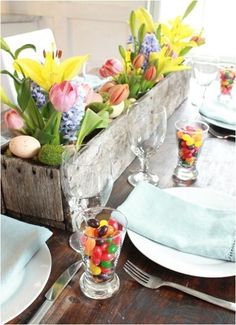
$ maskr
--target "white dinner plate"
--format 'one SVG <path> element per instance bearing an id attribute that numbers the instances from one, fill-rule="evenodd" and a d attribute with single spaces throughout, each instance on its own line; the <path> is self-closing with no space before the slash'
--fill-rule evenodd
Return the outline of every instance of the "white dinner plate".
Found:
<path id="1" fill-rule="evenodd" d="M 189 275 L 203 277 L 210 277 L 214 278 L 219 277 L 226 277 L 236 275 L 235 263 L 214 259 L 199 256 L 182 252 L 166 246 L 154 242 L 132 231 L 128 230 L 128 234 L 131 240 L 138 250 L 151 260 L 165 267 L 174 271 Z M 235 209 L 235 201 L 233 197 L 218 192 L 203 188 L 176 188 L 165 189 L 165 191 L 178 197 L 200 205 L 211 208 L 224 209 L 228 209 L 232 210 Z"/>
<path id="2" fill-rule="evenodd" d="M 44 244 L 37 254 L 32 258 L 25 268 L 22 279 L 22 281 L 17 290 L 10 298 L 1 305 L 1 314 L 0 318 L 1 320 L 1 324 L 9 321 L 14 318 L 26 309 L 38 296 L 43 289 L 46 284 L 50 274 L 51 270 L 51 255 L 49 250 L 46 244 Z"/>
<path id="3" fill-rule="evenodd" d="M 236 125 L 224 123 L 220 121 L 215 120 L 205 116 L 200 113 L 200 114 L 204 121 L 206 121 L 206 122 L 211 124 L 217 126 L 230 130 L 236 130 Z"/>

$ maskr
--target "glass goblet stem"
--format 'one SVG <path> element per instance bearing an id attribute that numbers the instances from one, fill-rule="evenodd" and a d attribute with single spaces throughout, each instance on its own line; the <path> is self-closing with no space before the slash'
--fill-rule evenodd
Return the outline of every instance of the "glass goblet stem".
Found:
<path id="1" fill-rule="evenodd" d="M 148 174 L 149 167 L 148 163 L 148 159 L 144 157 L 140 157 L 139 159 L 141 168 L 140 169 L 141 172 L 145 174 Z"/>

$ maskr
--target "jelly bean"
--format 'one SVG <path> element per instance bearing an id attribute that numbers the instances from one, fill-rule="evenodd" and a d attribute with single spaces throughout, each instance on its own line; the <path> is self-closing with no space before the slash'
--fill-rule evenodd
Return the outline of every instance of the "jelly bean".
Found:
<path id="1" fill-rule="evenodd" d="M 108 242 L 105 242 L 102 246 L 101 244 L 101 248 L 103 252 L 107 251 L 108 247 Z"/>
<path id="2" fill-rule="evenodd" d="M 113 226 L 109 225 L 107 226 L 108 228 L 107 227 L 106 237 L 110 236 L 114 233 L 114 229 Z"/>
<path id="3" fill-rule="evenodd" d="M 104 245 L 105 241 L 104 240 L 99 238 L 99 239 L 96 240 L 96 245 L 99 246 L 100 246 Z"/>
<path id="4" fill-rule="evenodd" d="M 96 244 L 96 243 L 95 239 L 91 238 L 87 238 L 87 240 L 84 245 L 85 249 L 87 252 L 92 251 Z"/>
<path id="5" fill-rule="evenodd" d="M 87 223 L 90 227 L 97 228 L 99 227 L 99 221 L 98 220 L 93 218 L 94 219 L 89 219 L 87 222 Z"/>
<path id="6" fill-rule="evenodd" d="M 93 275 L 97 275 L 101 274 L 101 268 L 94 264 L 90 262 L 90 270 Z"/>
<path id="7" fill-rule="evenodd" d="M 108 249 L 108 253 L 114 254 L 118 249 L 118 246 L 114 244 L 113 244 L 109 246 Z"/>
<path id="8" fill-rule="evenodd" d="M 111 225 L 112 226 L 114 230 L 118 230 L 118 222 L 114 219 L 109 219 L 108 224 L 109 225 Z"/>
<path id="9" fill-rule="evenodd" d="M 97 258 L 93 256 L 92 255 L 92 260 L 93 264 L 97 265 L 98 267 L 99 263 L 100 265 L 101 259 Z"/>
<path id="10" fill-rule="evenodd" d="M 120 245 L 121 241 L 120 231 L 117 231 L 113 236 L 112 242 L 116 245 Z"/>
<path id="11" fill-rule="evenodd" d="M 109 253 L 103 252 L 102 257 L 101 255 L 101 260 L 104 261 L 110 261 L 114 259 L 114 255 Z"/>
<path id="12" fill-rule="evenodd" d="M 85 235 L 89 236 L 90 237 L 94 237 L 94 228 L 90 227 L 86 227 L 84 231 Z"/>
<path id="13" fill-rule="evenodd" d="M 183 133 L 184 132 L 178 131 L 177 132 L 177 137 L 181 139 L 182 139 Z"/>
<path id="14" fill-rule="evenodd" d="M 100 265 L 105 268 L 109 268 L 108 269 L 112 268 L 113 264 L 113 262 L 111 261 L 101 261 Z"/>
<path id="15" fill-rule="evenodd" d="M 95 246 L 93 250 L 93 257 L 100 259 L 101 259 L 102 253 L 102 248 L 99 246 Z"/>
<path id="16" fill-rule="evenodd" d="M 123 225 L 119 223 L 118 224 L 118 230 L 122 231 L 123 229 Z"/>
<path id="17" fill-rule="evenodd" d="M 108 225 L 108 221 L 104 219 L 102 221 L 101 219 L 99 226 L 101 227 L 105 225 L 107 226 Z"/>
<path id="18" fill-rule="evenodd" d="M 106 235 L 108 228 L 108 226 L 106 225 L 104 225 L 100 227 L 98 231 L 98 236 L 101 237 Z"/>
<path id="19" fill-rule="evenodd" d="M 113 271 L 113 269 L 106 268 L 101 266 L 101 273 L 106 274 L 114 272 Z"/>
<path id="20" fill-rule="evenodd" d="M 196 141 L 195 144 L 196 147 L 199 148 L 202 146 L 202 141 L 200 140 L 198 141 Z"/>
<path id="21" fill-rule="evenodd" d="M 188 146 L 192 146 L 194 143 L 194 139 L 190 138 L 190 139 L 186 141 L 186 145 Z"/>

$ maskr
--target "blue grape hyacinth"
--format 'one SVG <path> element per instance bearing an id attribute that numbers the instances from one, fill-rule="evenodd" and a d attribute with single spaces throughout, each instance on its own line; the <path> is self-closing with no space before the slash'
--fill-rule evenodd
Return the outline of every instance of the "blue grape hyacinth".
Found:
<path id="1" fill-rule="evenodd" d="M 31 85 L 31 93 L 32 97 L 34 100 L 38 109 L 40 109 L 46 104 L 47 100 L 47 98 L 43 90 L 39 85 L 34 82 L 32 82 Z"/>
<path id="2" fill-rule="evenodd" d="M 143 66 L 144 70 L 146 68 L 148 63 L 149 55 L 152 52 L 159 52 L 160 50 L 160 46 L 159 42 L 156 37 L 155 34 L 151 33 L 147 33 L 149 34 L 146 34 L 141 45 L 140 52 L 140 53 L 144 54 L 145 58 L 145 61 Z"/>

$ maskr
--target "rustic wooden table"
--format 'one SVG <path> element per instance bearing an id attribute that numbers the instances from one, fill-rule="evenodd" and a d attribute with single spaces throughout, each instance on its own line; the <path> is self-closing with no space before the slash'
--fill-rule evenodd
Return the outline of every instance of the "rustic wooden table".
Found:
<path id="1" fill-rule="evenodd" d="M 42 323 L 53 324 L 77 324 L 112 323 L 141 324 L 234 324 L 234 313 L 175 290 L 171 288 L 163 287 L 157 290 L 151 290 L 141 286 L 127 275 L 122 268 L 127 258 L 128 258 L 148 272 L 159 276 L 168 281 L 172 281 L 229 301 L 234 301 L 235 293 L 234 277 L 218 278 L 206 278 L 186 275 L 169 270 L 151 261 L 138 251 L 127 236 L 126 237 L 118 265 L 117 272 L 121 281 L 120 291 L 117 295 L 110 299 L 102 301 L 97 301 L 86 298 L 80 290 L 79 284 L 80 272 L 74 277 L 44 318 Z M 198 162 L 199 177 L 194 186 L 211 188 L 235 196 L 236 192 L 235 185 L 235 143 L 228 140 L 222 140 L 208 136 Z M 14 324 L 20 324 L 27 323 L 45 299 L 44 294 L 54 282 L 59 275 L 72 263 L 81 257 L 68 246 L 68 240 L 70 233 L 52 228 L 53 235 L 48 244 L 52 257 L 52 269 L 50 277 L 44 289 L 31 306 L 9 323 Z M 172 173 L 177 161 L 177 151 L 175 139 L 174 122 L 180 118 L 197 118 L 197 109 L 185 102 L 176 111 L 168 121 L 168 130 L 165 142 L 151 162 L 151 167 L 160 177 L 160 188 L 173 187 Z M 127 175 L 138 167 L 138 162 L 134 161 L 116 182 L 108 205 L 115 207 L 122 203 L 132 189 L 127 182 Z"/>

